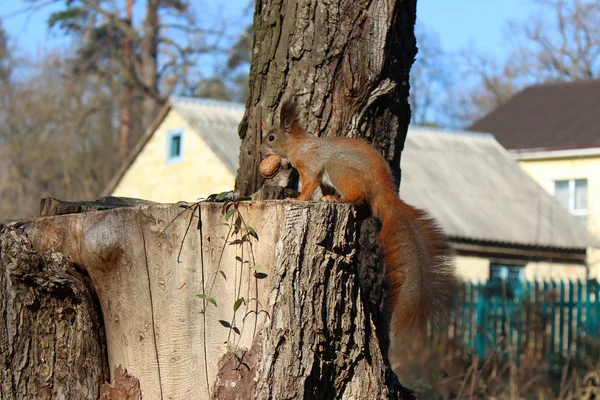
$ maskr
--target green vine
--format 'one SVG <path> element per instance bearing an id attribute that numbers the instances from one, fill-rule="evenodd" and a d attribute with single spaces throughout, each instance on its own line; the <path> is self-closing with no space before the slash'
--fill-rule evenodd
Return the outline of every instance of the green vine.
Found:
<path id="1" fill-rule="evenodd" d="M 255 337 L 258 318 L 261 312 L 269 313 L 263 310 L 259 311 L 260 304 L 258 300 L 258 280 L 268 278 L 267 274 L 260 272 L 260 266 L 256 265 L 253 245 L 260 240 L 256 231 L 252 226 L 248 225 L 239 209 L 239 203 L 250 198 L 236 198 L 232 192 L 225 192 L 209 196 L 205 201 L 223 203 L 222 213 L 228 229 L 227 235 L 223 238 L 223 243 L 217 266 L 218 273 L 213 277 L 206 299 L 215 301 L 212 295 L 216 279 L 220 276 L 226 280 L 225 272 L 221 270 L 222 260 L 226 246 L 237 246 L 239 251 L 235 262 L 240 266 L 236 270 L 235 282 L 236 292 L 235 299 L 232 306 L 233 314 L 230 321 L 218 320 L 221 325 L 229 330 L 227 339 L 224 343 L 229 345 L 232 334 L 237 335 L 238 339 L 242 335 L 236 320 L 241 305 L 249 307 L 250 303 L 254 302 L 254 309 L 247 311 L 242 320 L 242 325 L 248 315 L 255 314 L 255 319 L 253 337 Z M 253 276 L 255 281 L 254 287 L 255 291 L 253 298 L 245 298 L 242 294 L 242 281 L 244 269 L 248 269 Z M 244 256 L 247 248 L 249 259 Z M 250 293 L 250 286 L 246 291 Z M 250 279 L 247 284 L 250 285 Z"/>
<path id="2" fill-rule="evenodd" d="M 257 232 L 252 226 L 248 225 L 240 210 L 240 202 L 250 200 L 248 197 L 236 197 L 234 193 L 230 191 L 211 195 L 194 203 L 181 203 L 182 210 L 163 230 L 160 234 L 164 233 L 174 221 L 188 211 L 191 213 L 179 251 L 177 260 L 180 264 L 183 245 L 193 222 L 197 220 L 197 228 L 200 232 L 200 249 L 204 250 L 202 227 L 201 204 L 206 202 L 213 203 L 222 203 L 222 213 L 225 221 L 221 224 L 228 227 L 226 235 L 221 237 L 222 243 L 215 272 L 208 277 L 209 281 L 205 282 L 204 256 L 201 255 L 202 292 L 197 295 L 202 301 L 200 313 L 204 321 L 203 326 L 205 373 L 207 387 L 209 391 L 206 338 L 206 312 L 208 307 L 223 307 L 222 301 L 217 301 L 213 293 L 216 281 L 220 279 L 227 281 L 228 277 L 222 268 L 223 256 L 228 246 L 236 246 L 234 286 L 235 290 L 234 301 L 231 306 L 233 313 L 230 320 L 218 320 L 221 326 L 228 329 L 228 335 L 224 343 L 242 366 L 245 353 L 238 350 L 239 341 L 241 338 L 243 326 L 247 317 L 254 315 L 254 326 L 253 337 L 255 339 L 259 316 L 262 312 L 270 319 L 268 312 L 263 309 L 258 299 L 258 281 L 268 277 L 256 263 L 254 251 L 254 244 L 260 240 Z M 251 283 L 254 282 L 254 291 L 251 296 L 242 294 L 242 283 L 245 272 L 250 273 L 254 280 L 248 279 L 247 293 L 251 293 Z M 246 310 L 240 324 L 238 320 L 243 305 Z"/>

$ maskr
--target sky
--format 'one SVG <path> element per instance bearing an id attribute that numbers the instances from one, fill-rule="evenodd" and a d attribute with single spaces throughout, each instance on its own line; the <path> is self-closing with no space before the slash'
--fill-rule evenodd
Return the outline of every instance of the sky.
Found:
<path id="1" fill-rule="evenodd" d="M 436 32 L 439 36 L 445 51 L 455 51 L 474 46 L 486 52 L 501 52 L 505 51 L 504 43 L 507 19 L 522 19 L 530 14 L 532 0 L 417 0 L 417 23 L 426 25 L 428 29 Z M 46 6 L 34 13 L 19 12 L 27 7 L 28 3 L 24 0 L 0 0 L 0 17 L 3 21 L 5 28 L 13 38 L 19 48 L 26 49 L 31 55 L 60 43 L 60 38 L 55 34 L 48 33 L 46 21 L 51 12 L 60 8 L 62 3 Z M 205 2 L 215 4 L 224 4 L 221 0 L 204 0 Z M 241 1 L 230 1 L 225 4 L 239 4 Z M 225 9 L 224 12 L 239 12 L 239 10 Z"/>
<path id="2" fill-rule="evenodd" d="M 506 27 L 508 20 L 522 20 L 532 13 L 533 0 L 417 0 L 417 24 L 424 24 L 430 29 L 438 33 L 444 50 L 449 51 L 456 51 L 474 46 L 486 52 L 506 52 L 505 42 L 506 38 Z"/>
<path id="3" fill-rule="evenodd" d="M 49 32 L 47 22 L 49 15 L 64 8 L 65 1 L 61 0 L 42 0 L 43 6 L 33 12 L 29 12 L 31 5 L 27 0 L 0 0 L 0 18 L 4 28 L 12 38 L 14 46 L 31 54 L 42 53 L 67 41 L 56 32 Z M 251 15 L 248 11 L 249 0 L 229 0 L 225 2 L 218 0 L 191 0 L 192 4 L 203 4 L 202 10 L 203 14 L 200 18 L 210 22 L 219 21 L 221 16 L 226 14 L 231 17 L 231 25 L 245 25 L 248 18 L 242 14 Z M 134 7 L 134 23 L 143 17 L 144 11 L 142 7 L 138 10 Z M 135 4 L 143 7 L 143 2 L 138 0 Z"/>
<path id="4" fill-rule="evenodd" d="M 34 54 L 37 47 L 42 47 L 46 45 L 50 38 L 46 28 L 46 21 L 50 12 L 59 8 L 53 5 L 45 7 L 37 12 L 32 13 L 20 12 L 30 6 L 25 1 L 19 0 L 0 0 L 0 19 L 2 20 L 3 26 L 11 38 L 12 42 L 18 47 Z"/>

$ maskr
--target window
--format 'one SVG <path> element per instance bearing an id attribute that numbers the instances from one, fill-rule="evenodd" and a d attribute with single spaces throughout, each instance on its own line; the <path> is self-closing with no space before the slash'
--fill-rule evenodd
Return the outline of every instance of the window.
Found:
<path id="1" fill-rule="evenodd" d="M 513 265 L 498 263 L 490 263 L 490 273 L 487 288 L 489 295 L 500 297 L 506 296 L 510 299 L 515 298 L 519 298 L 523 295 L 524 277 L 524 269 L 523 265 Z"/>
<path id="2" fill-rule="evenodd" d="M 179 129 L 169 131 L 167 137 L 167 163 L 171 163 L 178 162 L 182 161 L 182 156 L 183 134 L 183 130 Z"/>
<path id="3" fill-rule="evenodd" d="M 575 216 L 585 225 L 587 224 L 588 208 L 587 202 L 588 200 L 587 179 L 572 179 L 568 180 L 558 180 L 554 181 L 554 196 L 571 214 Z"/>
<path id="4" fill-rule="evenodd" d="M 505 281 L 510 284 L 524 281 L 523 269 L 523 265 L 510 265 L 495 263 L 490 263 L 490 280 L 501 280 Z"/>

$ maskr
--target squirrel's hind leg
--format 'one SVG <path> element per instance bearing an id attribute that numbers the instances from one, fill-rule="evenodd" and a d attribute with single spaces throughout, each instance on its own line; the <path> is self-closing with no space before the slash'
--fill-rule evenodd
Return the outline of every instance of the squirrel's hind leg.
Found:
<path id="1" fill-rule="evenodd" d="M 343 199 L 340 197 L 336 195 L 326 195 L 321 198 L 321 201 L 328 202 L 343 202 Z"/>
<path id="2" fill-rule="evenodd" d="M 362 200 L 362 198 L 358 196 L 352 197 L 342 197 L 335 195 L 322 196 L 321 201 L 328 202 L 350 203 L 357 203 Z"/>

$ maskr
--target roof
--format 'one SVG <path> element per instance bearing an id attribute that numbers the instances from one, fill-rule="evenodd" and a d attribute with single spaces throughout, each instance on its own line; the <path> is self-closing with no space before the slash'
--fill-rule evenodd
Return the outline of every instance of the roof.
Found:
<path id="1" fill-rule="evenodd" d="M 551 196 L 520 168 L 507 151 L 489 134 L 459 132 L 420 128 L 411 128 L 408 133 L 402 158 L 403 171 L 400 194 L 405 201 L 429 212 L 439 223 L 450 238 L 483 242 L 564 249 L 580 249 L 600 246 L 600 240 L 590 233 Z"/>
<path id="2" fill-rule="evenodd" d="M 188 122 L 228 168 L 232 174 L 236 176 L 239 165 L 239 156 L 241 141 L 238 135 L 238 127 L 245 110 L 245 105 L 237 103 L 205 99 L 173 96 L 169 100 L 173 109 L 184 119 Z"/>
<path id="3" fill-rule="evenodd" d="M 598 124 L 598 104 L 600 104 L 600 80 L 587 81 L 548 83 L 529 87 L 518 93 L 506 102 L 468 128 L 470 130 L 491 132 L 506 149 L 528 149 L 532 148 L 545 149 L 596 147 L 600 146 L 600 124 Z"/>
<path id="4" fill-rule="evenodd" d="M 175 96 L 171 96 L 157 117 L 143 135 L 102 193 L 103 196 L 108 196 L 113 192 L 129 168 L 141 152 L 160 125 L 171 109 L 175 110 L 201 137 L 225 165 L 233 175 L 236 175 L 239 164 L 239 153 L 241 141 L 238 135 L 238 125 L 242 119 L 245 108 L 243 104 L 209 99 Z"/>
<path id="5" fill-rule="evenodd" d="M 510 152 L 514 159 L 521 161 L 524 160 L 544 160 L 551 159 L 594 158 L 600 157 L 600 147 L 590 147 L 588 148 L 566 149 L 551 150 L 541 149 L 529 149 L 511 150 Z"/>

